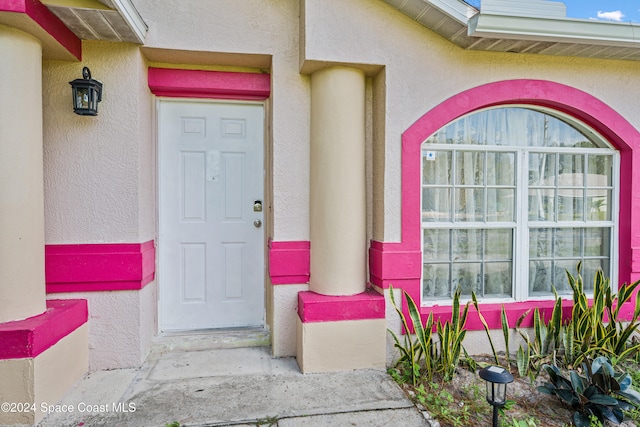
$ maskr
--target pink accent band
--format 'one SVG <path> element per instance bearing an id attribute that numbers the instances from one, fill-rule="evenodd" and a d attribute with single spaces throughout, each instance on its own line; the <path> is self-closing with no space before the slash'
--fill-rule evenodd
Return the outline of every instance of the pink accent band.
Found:
<path id="1" fill-rule="evenodd" d="M 37 356 L 54 345 L 63 338 L 68 335 L 87 322 L 88 317 L 87 300 L 46 300 L 47 309 L 43 314 L 19 321 L 0 323 L 0 360 L 8 359 L 33 358 Z"/>
<path id="2" fill-rule="evenodd" d="M 385 316 L 385 300 L 383 296 L 372 290 L 360 294 L 349 296 L 331 296 L 321 295 L 310 291 L 298 293 L 298 315 L 303 323 L 318 322 L 359 320 L 374 319 L 383 319 Z"/>
<path id="3" fill-rule="evenodd" d="M 37 0 L 6 0 L 0 2 L 0 16 L 3 12 L 12 13 L 20 13 L 26 15 L 32 22 L 36 24 L 57 42 L 63 48 L 78 60 L 81 60 L 82 54 L 82 41 L 54 14 L 42 3 Z M 26 28 L 18 28 L 37 37 L 38 33 L 33 35 L 26 24 Z M 0 19 L 1 24 L 3 19 Z"/>
<path id="4" fill-rule="evenodd" d="M 270 96 L 270 75 L 268 74 L 190 70 L 155 68 L 148 68 L 148 82 L 151 92 L 158 96 L 175 97 L 208 98 L 251 100 L 264 100 Z"/>
<path id="5" fill-rule="evenodd" d="M 373 240 L 370 243 L 369 255 L 370 275 L 371 283 L 384 288 L 388 288 L 391 283 L 396 287 L 402 287 L 403 283 L 421 278 L 422 260 L 422 253 L 418 250 L 406 250 L 402 244 L 396 243 L 384 243 Z"/>
<path id="6" fill-rule="evenodd" d="M 155 269 L 155 248 L 153 240 L 144 243 L 126 244 L 93 244 L 71 245 L 46 245 L 45 250 L 45 262 L 46 288 L 48 293 L 64 292 L 130 290 L 139 290 L 154 279 Z"/>
<path id="7" fill-rule="evenodd" d="M 640 173 L 632 168 L 637 165 L 640 151 L 634 154 L 634 150 L 640 147 L 640 133 L 622 116 L 606 104 L 589 94 L 578 89 L 554 82 L 541 80 L 510 80 L 486 84 L 462 92 L 446 100 L 425 114 L 402 134 L 402 217 L 401 243 L 388 243 L 372 242 L 370 250 L 370 267 L 372 283 L 387 288 L 390 282 L 396 287 L 405 289 L 416 302 L 420 301 L 420 272 L 417 268 L 412 253 L 421 253 L 420 193 L 421 173 L 421 145 L 431 134 L 462 115 L 491 106 L 515 104 L 530 104 L 552 108 L 570 115 L 590 125 L 620 151 L 621 171 L 627 171 L 629 179 L 622 179 L 620 185 L 619 248 L 619 282 L 630 282 L 640 277 L 640 221 L 634 221 L 633 212 L 640 212 L 640 198 L 632 198 L 633 191 L 637 192 L 640 187 Z M 529 301 L 505 304 L 509 319 L 516 319 L 529 308 L 539 307 L 549 311 L 548 302 Z M 491 328 L 500 328 L 499 312 L 501 306 L 484 304 L 480 307 Z M 425 316 L 432 311 L 438 316 L 451 316 L 451 307 L 421 307 L 421 314 Z M 471 329 L 482 329 L 482 325 L 471 309 L 467 327 Z M 405 264 L 407 272 L 399 272 L 393 265 L 393 259 Z M 630 315 L 632 308 L 625 308 L 625 314 Z M 406 303 L 403 303 L 403 311 L 407 314 Z"/>
<path id="8" fill-rule="evenodd" d="M 272 285 L 289 284 L 303 284 L 309 282 L 310 272 L 310 242 L 306 241 L 269 241 L 269 272 Z"/>

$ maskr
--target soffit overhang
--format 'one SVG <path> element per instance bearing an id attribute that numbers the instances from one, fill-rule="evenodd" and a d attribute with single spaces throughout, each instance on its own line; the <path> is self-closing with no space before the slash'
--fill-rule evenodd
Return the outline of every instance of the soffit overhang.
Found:
<path id="1" fill-rule="evenodd" d="M 144 44 L 148 27 L 130 0 L 42 0 L 49 10 L 54 14 L 74 33 L 82 40 L 97 40 L 117 42 L 129 42 L 139 44 Z"/>
<path id="2" fill-rule="evenodd" d="M 509 0 L 484 0 L 480 11 L 460 0 L 382 0 L 406 15 L 464 49 L 473 50 L 569 56 L 611 59 L 640 60 L 640 24 L 566 18 L 563 3 L 538 0 L 531 0 L 514 3 Z"/>

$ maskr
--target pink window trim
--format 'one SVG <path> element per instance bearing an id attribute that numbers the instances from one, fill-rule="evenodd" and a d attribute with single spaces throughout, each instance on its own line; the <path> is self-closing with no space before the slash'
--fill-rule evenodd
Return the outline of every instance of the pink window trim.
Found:
<path id="1" fill-rule="evenodd" d="M 12 0 L 0 2 L 0 13 L 20 13 L 24 14 L 53 38 L 72 55 L 80 61 L 82 57 L 82 42 L 65 24 L 42 3 L 36 0 Z"/>
<path id="2" fill-rule="evenodd" d="M 621 171 L 627 171 L 620 184 L 619 247 L 619 283 L 627 283 L 640 277 L 640 235 L 637 222 L 633 221 L 633 212 L 640 212 L 640 198 L 632 198 L 632 190 L 640 188 L 640 172 L 633 169 L 639 160 L 640 133 L 623 117 L 610 107 L 590 94 L 569 86 L 545 80 L 509 80 L 486 84 L 462 92 L 446 100 L 422 116 L 402 134 L 402 210 L 401 243 L 371 242 L 370 253 L 371 282 L 386 289 L 390 284 L 407 291 L 416 302 L 420 301 L 421 237 L 420 208 L 421 144 L 428 137 L 443 126 L 465 114 L 487 107 L 514 104 L 528 104 L 551 108 L 569 115 L 591 126 L 620 151 Z M 515 323 L 519 315 L 537 306 L 548 315 L 551 309 L 551 303 L 542 301 L 505 303 L 508 318 Z M 500 305 L 485 304 L 480 307 L 491 328 L 500 328 Z M 451 313 L 451 307 L 421 307 L 421 314 L 426 315 L 432 311 L 437 316 L 449 317 Z M 472 330 L 483 329 L 475 310 L 471 307 L 467 327 Z M 402 309 L 407 314 L 406 301 Z M 627 316 L 633 308 L 627 308 Z M 419 256 L 420 268 L 416 265 Z"/>
<path id="3" fill-rule="evenodd" d="M 88 318 L 87 300 L 46 300 L 47 309 L 43 314 L 19 321 L 0 323 L 0 360 L 26 358 L 34 358 L 48 349 L 65 337 L 87 322 Z"/>
<path id="4" fill-rule="evenodd" d="M 153 281 L 155 273 L 155 249 L 154 240 L 142 243 L 108 244 L 46 245 L 45 250 L 45 265 L 46 287 L 47 293 L 128 290 L 138 290 Z"/>
<path id="5" fill-rule="evenodd" d="M 299 284 L 309 283 L 310 274 L 310 241 L 269 241 L 269 273 L 272 285 Z"/>
<path id="6" fill-rule="evenodd" d="M 151 92 L 158 96 L 186 98 L 207 98 L 249 100 L 264 100 L 270 96 L 270 74 L 191 70 L 156 68 L 149 67 L 148 72 L 148 84 Z"/>
<path id="7" fill-rule="evenodd" d="M 336 321 L 345 321 L 375 319 L 384 319 L 385 315 L 385 301 L 384 297 L 375 291 L 370 290 L 360 294 L 349 296 L 332 296 L 322 295 L 308 291 L 298 293 L 298 313 L 300 320 L 304 323 Z"/>

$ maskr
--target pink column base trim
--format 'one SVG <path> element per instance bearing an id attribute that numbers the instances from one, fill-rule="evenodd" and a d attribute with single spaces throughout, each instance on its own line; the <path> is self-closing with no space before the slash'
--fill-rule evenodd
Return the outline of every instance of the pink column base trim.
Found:
<path id="1" fill-rule="evenodd" d="M 155 278 L 155 251 L 154 240 L 143 243 L 116 244 L 46 245 L 45 250 L 45 263 L 46 289 L 47 293 L 126 290 L 140 290 Z"/>
<path id="2" fill-rule="evenodd" d="M 310 241 L 269 241 L 269 273 L 272 285 L 293 284 L 303 284 L 309 282 L 310 274 Z"/>
<path id="3" fill-rule="evenodd" d="M 300 292 L 298 295 L 298 315 L 303 323 L 335 321 L 363 320 L 372 319 L 383 319 L 385 316 L 385 300 L 383 296 L 372 290 L 360 294 L 349 296 L 330 296 L 322 295 L 309 291 Z"/>
<path id="4" fill-rule="evenodd" d="M 150 67 L 148 71 L 148 84 L 152 93 L 159 96 L 187 98 L 210 98 L 252 100 L 264 100 L 270 96 L 270 74 L 189 70 L 156 68 Z"/>
<path id="5" fill-rule="evenodd" d="M 65 337 L 87 322 L 88 318 L 87 300 L 46 300 L 47 309 L 43 314 L 19 321 L 0 323 L 0 360 L 26 358 L 34 358 L 48 349 Z"/>

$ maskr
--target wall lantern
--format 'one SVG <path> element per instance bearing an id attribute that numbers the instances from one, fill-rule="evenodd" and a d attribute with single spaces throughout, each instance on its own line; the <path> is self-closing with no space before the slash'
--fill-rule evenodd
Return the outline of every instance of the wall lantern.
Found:
<path id="1" fill-rule="evenodd" d="M 92 79 L 90 71 L 88 67 L 84 67 L 82 72 L 83 78 L 74 80 L 68 83 L 72 86 L 72 92 L 74 112 L 79 115 L 83 115 L 96 116 L 98 113 L 98 104 L 101 100 L 102 96 L 102 82 Z"/>
<path id="2" fill-rule="evenodd" d="M 486 399 L 489 404 L 493 406 L 493 427 L 498 427 L 498 410 L 506 404 L 506 392 L 507 384 L 514 381 L 512 374 L 502 367 L 498 366 L 490 366 L 479 370 L 479 377 L 486 381 Z"/>

